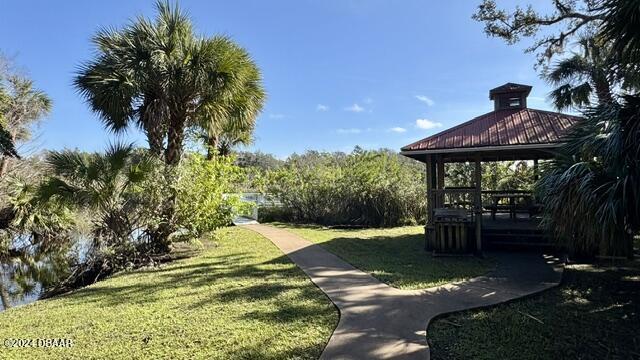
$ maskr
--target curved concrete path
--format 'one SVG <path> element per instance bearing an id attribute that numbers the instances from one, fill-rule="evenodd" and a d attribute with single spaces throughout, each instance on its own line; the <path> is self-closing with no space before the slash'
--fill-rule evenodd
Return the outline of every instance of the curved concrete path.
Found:
<path id="1" fill-rule="evenodd" d="M 426 331 L 429 321 L 440 314 L 496 304 L 538 292 L 560 284 L 563 268 L 555 258 L 529 254 L 517 254 L 495 253 L 498 263 L 497 268 L 488 275 L 457 283 L 421 290 L 400 290 L 387 285 L 351 265 L 319 246 L 288 231 L 265 225 L 245 225 L 245 227 L 261 234 L 270 240 L 307 274 L 311 279 L 331 300 L 340 309 L 340 320 L 321 356 L 322 359 L 430 359 Z"/>

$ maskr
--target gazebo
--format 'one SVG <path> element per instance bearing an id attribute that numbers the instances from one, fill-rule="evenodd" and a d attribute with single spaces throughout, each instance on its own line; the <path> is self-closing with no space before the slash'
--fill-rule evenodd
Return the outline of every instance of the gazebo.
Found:
<path id="1" fill-rule="evenodd" d="M 485 162 L 517 160 L 530 160 L 537 172 L 538 160 L 553 158 L 555 150 L 563 144 L 568 131 L 580 121 L 580 117 L 554 112 L 532 109 L 527 107 L 527 98 L 531 91 L 531 86 L 513 83 L 508 83 L 490 90 L 489 97 L 494 103 L 494 111 L 479 116 L 468 121 L 403 147 L 400 153 L 426 164 L 427 214 L 425 249 L 440 252 L 479 252 L 488 244 L 487 239 L 499 239 L 494 243 L 511 244 L 529 244 L 532 237 L 543 238 L 534 215 L 539 206 L 531 194 L 522 190 L 490 191 L 482 189 L 481 163 Z M 475 164 L 474 186 L 462 188 L 445 188 L 445 163 L 466 162 Z M 528 218 L 522 219 L 517 215 L 522 212 L 529 212 Z M 483 202 L 483 198 L 496 200 L 488 203 Z"/>

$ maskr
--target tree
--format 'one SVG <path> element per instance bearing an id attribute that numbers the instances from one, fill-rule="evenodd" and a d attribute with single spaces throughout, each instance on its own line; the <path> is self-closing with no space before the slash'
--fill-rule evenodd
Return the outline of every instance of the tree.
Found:
<path id="1" fill-rule="evenodd" d="M 11 135 L 7 129 L 6 122 L 4 115 L 7 112 L 7 108 L 9 103 L 9 97 L 4 88 L 0 86 L 0 156 L 4 158 L 5 157 L 16 157 L 18 156 L 13 139 L 12 139 Z"/>
<path id="2" fill-rule="evenodd" d="M 5 157 L 18 157 L 18 155 L 10 133 L 6 128 L 2 121 L 0 121 L 0 156 Z"/>
<path id="3" fill-rule="evenodd" d="M 252 120 L 243 111 L 253 99 L 243 99 L 248 92 L 246 87 L 259 86 L 260 76 L 255 65 L 246 51 L 224 36 L 210 38 L 195 36 L 189 17 L 177 7 L 165 2 L 157 2 L 157 15 L 154 21 L 140 17 L 121 30 L 100 30 L 93 41 L 98 51 L 97 58 L 84 64 L 75 78 L 75 85 L 94 111 L 98 113 L 107 127 L 116 132 L 124 130 L 134 125 L 143 129 L 147 136 L 151 152 L 157 155 L 163 153 L 166 166 L 166 184 L 175 184 L 175 170 L 182 157 L 185 134 L 189 127 L 200 127 L 204 129 L 217 129 L 222 125 L 215 123 L 221 119 L 240 122 Z M 170 186 L 167 191 L 164 208 L 164 220 L 156 235 L 158 242 L 166 244 L 175 227 L 176 190 Z"/>
<path id="4" fill-rule="evenodd" d="M 615 74 L 617 70 L 625 72 L 626 76 L 637 76 L 640 56 L 640 10 L 636 0 L 550 0 L 554 10 L 549 13 L 537 12 L 531 4 L 524 8 L 517 6 L 512 12 L 499 8 L 495 0 L 483 0 L 471 18 L 484 23 L 484 31 L 489 36 L 501 38 L 509 44 L 517 43 L 523 38 L 534 38 L 534 43 L 525 51 L 537 53 L 538 64 L 542 64 L 556 55 L 564 53 L 566 45 L 570 43 L 571 39 L 591 33 L 595 33 L 601 36 L 603 41 L 610 42 L 616 58 L 612 64 L 611 73 Z M 544 35 L 540 35 L 542 31 L 547 31 Z"/>
<path id="5" fill-rule="evenodd" d="M 243 168 L 257 168 L 263 171 L 274 170 L 284 165 L 284 161 L 277 158 L 273 154 L 264 153 L 260 151 L 253 152 L 236 152 L 236 164 Z"/>
<path id="6" fill-rule="evenodd" d="M 31 214 L 43 208 L 61 208 L 73 213 L 76 219 L 83 213 L 90 214 L 88 222 L 88 251 L 86 263 L 81 264 L 69 281 L 84 284 L 95 281 L 102 276 L 131 264 L 135 265 L 152 261 L 153 256 L 166 251 L 166 244 L 156 242 L 152 235 L 160 225 L 162 198 L 160 194 L 162 187 L 159 180 L 158 159 L 145 152 L 136 151 L 132 145 L 113 144 L 103 153 L 83 153 L 67 150 L 50 152 L 46 160 L 49 176 L 32 191 L 26 193 L 31 195 L 16 206 L 16 222 L 30 218 Z"/>
<path id="7" fill-rule="evenodd" d="M 525 10 L 518 8 L 511 14 L 497 8 L 493 0 L 484 0 L 473 18 L 485 22 L 485 30 L 489 35 L 501 37 L 511 43 L 518 41 L 521 36 L 534 37 L 542 27 L 561 26 L 557 33 L 537 39 L 530 51 L 544 48 L 538 59 L 543 61 L 563 52 L 567 40 L 580 34 L 581 29 L 592 28 L 594 38 L 612 48 L 605 78 L 619 80 L 631 95 L 620 96 L 621 103 L 605 102 L 585 108 L 583 123 L 570 134 L 569 140 L 558 156 L 543 173 L 538 185 L 545 206 L 544 210 L 545 222 L 553 235 L 569 248 L 577 252 L 592 254 L 596 252 L 607 255 L 632 255 L 632 236 L 640 231 L 640 168 L 639 164 L 640 148 L 640 97 L 637 86 L 638 70 L 640 66 L 640 32 L 637 27 L 640 17 L 640 8 L 636 0 L 588 0 L 582 1 L 554 0 L 555 12 L 550 15 L 537 14 L 530 6 Z M 593 86 L 597 96 L 606 99 L 606 94 Z"/>
<path id="8" fill-rule="evenodd" d="M 539 64 L 563 52 L 569 40 L 591 26 L 599 26 L 605 17 L 605 11 L 600 0 L 551 0 L 554 9 L 549 15 L 536 11 L 530 4 L 525 8 L 518 6 L 511 12 L 498 8 L 495 0 L 483 0 L 472 18 L 485 24 L 484 30 L 487 35 L 504 39 L 509 44 L 513 44 L 524 38 L 536 37 L 540 33 L 540 29 L 544 27 L 554 29 L 553 33 L 541 36 L 534 40 L 533 45 L 527 48 L 526 52 L 537 52 Z"/>
<path id="9" fill-rule="evenodd" d="M 577 253 L 590 254 L 599 252 L 604 255 L 632 256 L 632 238 L 640 229 L 640 193 L 637 185 L 640 181 L 640 167 L 638 163 L 640 148 L 640 98 L 635 96 L 624 96 L 622 105 L 615 103 L 604 104 L 587 111 L 581 126 L 573 130 L 568 141 L 557 158 L 550 163 L 538 185 L 544 205 L 545 223 L 560 242 Z"/>
<path id="10" fill-rule="evenodd" d="M 2 152 L 0 160 L 0 177 L 5 174 L 7 170 L 9 157 L 17 157 L 17 152 L 15 146 L 16 143 L 28 140 L 31 136 L 31 127 L 38 122 L 51 111 L 51 101 L 47 95 L 43 92 L 34 88 L 32 81 L 25 77 L 15 74 L 0 74 L 0 141 L 2 144 Z"/>
<path id="11" fill-rule="evenodd" d="M 613 102 L 612 88 L 620 84 L 607 75 L 612 63 L 610 47 L 600 39 L 593 37 L 583 37 L 579 42 L 581 52 L 558 61 L 544 74 L 545 80 L 557 87 L 549 94 L 556 108 L 560 110 L 572 107 L 583 108 L 591 104 L 592 96 L 596 95 L 597 103 L 602 104 Z"/>
<path id="12" fill-rule="evenodd" d="M 75 86 L 87 100 L 93 110 L 98 113 L 108 128 L 116 132 L 124 130 L 133 125 L 140 127 L 146 133 L 151 151 L 158 155 L 162 152 L 165 141 L 164 156 L 166 165 L 175 166 L 181 159 L 185 130 L 190 126 L 199 126 L 208 130 L 219 128 L 217 121 L 228 117 L 238 122 L 247 121 L 262 106 L 251 106 L 253 99 L 244 99 L 249 87 L 260 88 L 260 76 L 257 68 L 246 51 L 224 36 L 209 38 L 195 36 L 189 17 L 176 6 L 172 7 L 166 2 L 158 2 L 155 22 L 141 17 L 121 30 L 100 30 L 93 41 L 98 51 L 97 58 L 84 64 L 75 79 Z M 242 112 L 250 106 L 253 111 Z"/>
<path id="13" fill-rule="evenodd" d="M 237 76 L 242 82 L 233 93 L 221 100 L 217 111 L 210 111 L 206 106 L 200 117 L 197 125 L 203 132 L 203 138 L 208 150 L 208 158 L 212 159 L 214 150 L 221 155 L 229 155 L 232 148 L 240 144 L 245 145 L 251 143 L 257 117 L 262 109 L 266 96 L 261 81 L 261 75 L 258 68 L 245 51 L 230 42 L 225 52 L 231 58 L 235 58 Z"/>

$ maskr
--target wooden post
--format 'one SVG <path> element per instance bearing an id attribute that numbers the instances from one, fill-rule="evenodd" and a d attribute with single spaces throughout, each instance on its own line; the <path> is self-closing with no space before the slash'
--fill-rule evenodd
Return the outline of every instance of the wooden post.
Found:
<path id="1" fill-rule="evenodd" d="M 427 210 L 427 220 L 425 228 L 425 250 L 432 250 L 434 242 L 434 233 L 435 235 L 434 226 L 433 211 L 434 205 L 433 186 L 435 182 L 434 173 L 434 169 L 435 169 L 432 155 L 426 155 L 426 168 Z"/>
<path id="2" fill-rule="evenodd" d="M 436 206 L 440 208 L 444 207 L 444 192 L 441 191 L 444 189 L 444 163 L 443 159 L 441 155 L 437 155 L 436 159 L 437 171 L 437 189 L 440 191 L 437 197 Z"/>
<path id="3" fill-rule="evenodd" d="M 534 159 L 533 162 L 534 180 L 536 183 L 539 179 L 539 168 L 538 159 Z M 535 195 L 535 193 L 534 191 L 533 197 L 533 201 L 536 205 L 538 202 L 538 200 Z"/>
<path id="4" fill-rule="evenodd" d="M 482 206 L 481 183 L 482 176 L 481 167 L 481 159 L 479 155 L 477 155 L 475 161 L 475 193 L 474 206 L 475 214 L 476 246 L 477 252 L 481 254 L 482 248 L 482 233 L 481 235 L 482 227 Z"/>

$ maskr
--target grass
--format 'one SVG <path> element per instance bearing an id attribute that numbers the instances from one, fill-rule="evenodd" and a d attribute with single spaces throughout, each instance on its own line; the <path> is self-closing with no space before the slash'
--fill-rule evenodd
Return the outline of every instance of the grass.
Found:
<path id="1" fill-rule="evenodd" d="M 338 312 L 321 291 L 269 241 L 250 231 L 238 228 L 230 228 L 221 230 L 216 246 L 208 247 L 198 256 L 164 265 L 159 269 L 146 269 L 118 275 L 67 295 L 12 309 L 0 314 L 0 339 L 65 338 L 72 339 L 74 346 L 70 348 L 7 348 L 0 345 L 0 359 L 105 359 L 134 358 L 175 359 L 315 359 L 320 355 L 338 321 Z"/>
<path id="2" fill-rule="evenodd" d="M 559 287 L 530 298 L 492 308 L 452 314 L 435 320 L 427 330 L 433 359 L 640 359 L 640 277 L 640 263 L 636 261 L 622 264 L 616 267 L 597 267 L 590 265 L 571 265 L 565 271 L 563 284 Z"/>
<path id="3" fill-rule="evenodd" d="M 311 225 L 272 224 L 286 229 L 320 245 L 353 265 L 392 286 L 403 289 L 420 289 L 466 279 L 481 275 L 487 272 L 493 264 L 491 260 L 468 257 L 457 258 L 453 257 L 432 258 L 424 250 L 424 229 L 420 226 L 413 226 L 382 229 L 330 229 Z"/>

